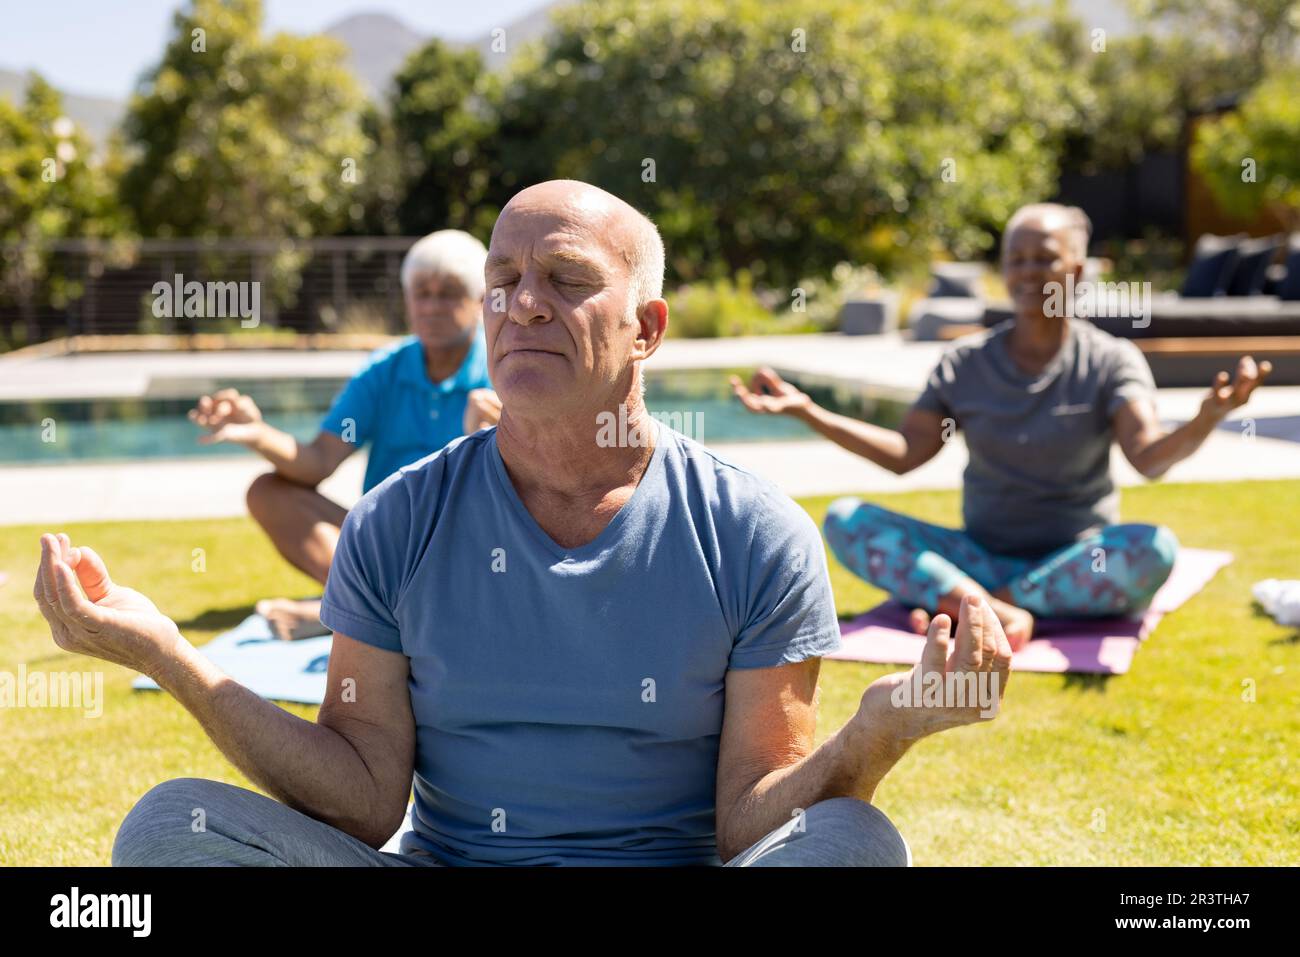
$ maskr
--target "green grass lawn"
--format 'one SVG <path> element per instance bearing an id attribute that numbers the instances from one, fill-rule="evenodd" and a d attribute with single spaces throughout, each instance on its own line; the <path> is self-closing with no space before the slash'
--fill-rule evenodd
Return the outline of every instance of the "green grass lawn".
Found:
<path id="1" fill-rule="evenodd" d="M 1227 864 L 1295 864 L 1300 853 L 1300 634 L 1274 623 L 1254 606 L 1248 587 L 1262 577 L 1300 578 L 1300 496 L 1295 482 L 1245 482 L 1228 485 L 1153 485 L 1124 491 L 1124 519 L 1169 524 L 1186 545 L 1233 550 L 1237 558 L 1195 598 L 1163 621 L 1124 677 L 1016 674 L 1008 687 L 1005 711 L 994 723 L 951 731 L 916 745 L 884 783 L 876 800 L 907 836 L 918 864 Z M 157 782 L 176 776 L 203 776 L 246 785 L 182 708 L 164 694 L 129 691 L 131 673 L 105 665 L 103 715 L 93 719 L 73 710 L 0 710 L 0 864 L 107 864 L 114 830 L 135 799 Z M 82 524 L 61 529 L 103 553 L 116 579 L 149 594 L 197 645 L 244 618 L 260 596 L 311 593 L 313 583 L 281 563 L 248 520 Z M 98 661 L 66 655 L 54 646 L 29 594 L 41 528 L 0 528 L 0 568 L 12 577 L 0 591 L 0 671 L 100 669 Z M 853 714 L 863 687 L 891 667 L 825 661 L 819 740 Z M 928 520 L 957 524 L 956 492 L 880 495 L 872 499 Z M 838 611 L 846 617 L 870 608 L 882 595 L 831 561 Z M 819 521 L 829 499 L 802 502 Z M 206 571 L 193 571 L 195 548 L 203 548 Z M 1255 701 L 1242 700 L 1246 680 L 1253 682 Z M 308 718 L 315 708 L 288 706 Z"/>

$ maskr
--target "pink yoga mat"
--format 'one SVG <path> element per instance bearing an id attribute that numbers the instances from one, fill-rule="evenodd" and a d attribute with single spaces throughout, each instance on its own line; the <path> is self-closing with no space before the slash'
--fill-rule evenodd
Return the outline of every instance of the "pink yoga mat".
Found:
<path id="1" fill-rule="evenodd" d="M 1040 619 L 1033 640 L 1013 656 L 1013 670 L 1056 673 L 1071 672 L 1110 674 L 1126 674 L 1141 641 L 1149 636 L 1164 614 L 1175 610 L 1207 584 L 1233 557 L 1229 552 L 1181 548 L 1169 578 L 1157 592 L 1147 610 L 1130 618 L 1085 619 Z M 841 626 L 842 648 L 824 657 L 834 659 L 910 665 L 918 662 L 925 639 L 908 630 L 908 608 L 893 600 L 889 600 Z"/>

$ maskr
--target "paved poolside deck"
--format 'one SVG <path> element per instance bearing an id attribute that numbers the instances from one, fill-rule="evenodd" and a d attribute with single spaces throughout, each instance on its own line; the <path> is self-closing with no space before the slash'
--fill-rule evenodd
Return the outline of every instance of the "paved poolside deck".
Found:
<path id="1" fill-rule="evenodd" d="M 243 490 L 267 465 L 251 454 L 230 457 L 0 468 L 0 525 L 31 524 L 51 525 L 84 521 L 219 517 L 245 514 Z M 337 378 L 349 376 L 367 357 L 363 352 L 280 352 L 128 354 L 0 360 L 0 400 L 186 395 L 196 381 L 214 385 L 231 378 Z M 654 369 L 700 369 L 768 364 L 791 373 L 870 384 L 903 396 L 915 394 L 944 347 L 942 343 L 911 343 L 897 336 L 816 335 L 715 340 L 669 340 L 652 361 Z M 715 445 L 721 455 L 771 478 L 793 496 L 959 487 L 967 453 L 959 436 L 927 465 L 906 476 L 893 475 L 823 440 Z M 1190 459 L 1171 469 L 1166 481 L 1222 481 L 1300 477 L 1300 387 L 1265 387 Z M 1161 389 L 1157 409 L 1165 422 L 1185 421 L 1193 415 L 1203 395 L 1202 389 Z M 324 492 L 349 507 L 359 495 L 364 458 L 356 455 L 322 486 Z M 1115 451 L 1116 480 L 1125 485 L 1145 482 Z M 1243 436 L 1241 419 L 1254 418 L 1257 436 Z"/>
<path id="2" fill-rule="evenodd" d="M 124 353 L 38 357 L 0 357 L 0 400 L 159 397 L 173 395 L 181 385 L 189 395 L 196 383 L 213 385 L 229 379 L 344 378 L 354 373 L 370 354 L 362 351 L 297 352 L 286 350 L 224 352 Z M 726 368 L 770 364 L 786 371 L 866 381 L 912 393 L 932 367 L 943 347 L 943 343 L 914 343 L 897 336 L 846 336 L 833 334 L 704 340 L 668 340 L 650 362 L 655 370 Z"/>

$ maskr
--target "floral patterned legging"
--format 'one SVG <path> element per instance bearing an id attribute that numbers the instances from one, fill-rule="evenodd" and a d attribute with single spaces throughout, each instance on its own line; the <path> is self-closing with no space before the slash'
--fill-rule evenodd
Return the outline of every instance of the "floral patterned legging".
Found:
<path id="1" fill-rule="evenodd" d="M 990 553 L 962 531 L 930 524 L 850 497 L 832 502 L 823 527 L 833 554 L 852 572 L 909 606 L 935 611 L 939 598 L 968 576 L 990 592 L 1007 587 L 1012 603 L 1038 616 L 1089 617 L 1124 615 L 1143 609 L 1170 574 L 1179 543 L 1167 527 L 1138 524 L 1115 524 L 1038 559 L 1025 559 Z"/>

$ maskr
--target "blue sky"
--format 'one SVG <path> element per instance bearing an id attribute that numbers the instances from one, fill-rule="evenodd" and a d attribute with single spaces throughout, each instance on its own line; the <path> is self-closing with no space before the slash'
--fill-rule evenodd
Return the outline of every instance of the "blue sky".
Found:
<path id="1" fill-rule="evenodd" d="M 140 73 L 155 63 L 169 34 L 172 14 L 181 0 L 1 0 L 0 11 L 0 68 L 21 71 L 35 68 L 57 87 L 69 92 L 126 99 Z M 472 3 L 457 0 L 264 0 L 268 29 L 305 33 L 316 31 L 354 13 L 385 12 L 394 15 L 419 32 L 454 39 L 473 39 L 543 5 L 543 0 L 484 0 Z"/>

